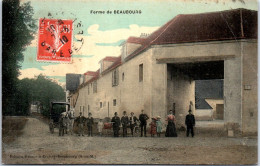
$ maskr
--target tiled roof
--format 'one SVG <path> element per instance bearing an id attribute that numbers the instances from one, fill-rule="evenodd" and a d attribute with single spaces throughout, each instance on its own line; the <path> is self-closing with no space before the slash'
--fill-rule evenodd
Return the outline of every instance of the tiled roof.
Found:
<path id="1" fill-rule="evenodd" d="M 110 61 L 114 62 L 119 58 L 117 57 L 108 56 L 103 59 L 105 61 Z"/>
<path id="2" fill-rule="evenodd" d="M 199 42 L 203 41 L 224 40 L 231 40 L 247 38 L 257 38 L 257 13 L 258 12 L 244 9 L 234 9 L 236 10 L 231 10 L 216 12 L 199 14 L 195 14 L 179 15 L 170 21 L 156 32 L 146 38 L 150 40 L 152 44 L 167 44 L 189 42 Z"/>
<path id="3" fill-rule="evenodd" d="M 145 38 L 135 37 L 129 37 L 126 42 L 128 43 L 132 43 L 141 44 L 141 45 L 145 44 L 146 40 Z"/>
<path id="4" fill-rule="evenodd" d="M 96 74 L 96 72 L 92 71 L 88 71 L 85 73 L 83 74 L 86 75 L 95 76 Z"/>
<path id="5" fill-rule="evenodd" d="M 191 14 L 179 15 L 174 18 L 168 22 L 160 28 L 144 39 L 146 41 L 142 41 L 143 46 L 139 48 L 125 59 L 128 60 L 150 47 L 151 45 L 174 44 L 192 42 L 198 42 L 213 41 L 226 40 L 249 39 L 257 39 L 257 11 L 250 10 L 244 9 L 236 9 L 230 10 L 216 12 L 197 14 Z"/>

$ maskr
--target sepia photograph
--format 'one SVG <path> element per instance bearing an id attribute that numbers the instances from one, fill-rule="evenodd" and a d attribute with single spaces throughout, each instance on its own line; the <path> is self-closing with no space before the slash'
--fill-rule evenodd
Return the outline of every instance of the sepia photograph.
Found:
<path id="1" fill-rule="evenodd" d="M 100 164 L 189 165 L 256 165 L 258 161 L 258 0 L 253 0 L 2 0 L 2 152 L 2 165 L 31 164 L 35 165 L 42 164 Z"/>

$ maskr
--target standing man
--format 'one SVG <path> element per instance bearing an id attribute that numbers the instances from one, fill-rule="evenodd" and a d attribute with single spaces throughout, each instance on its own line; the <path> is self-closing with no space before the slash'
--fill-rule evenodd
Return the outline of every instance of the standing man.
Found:
<path id="1" fill-rule="evenodd" d="M 130 123 L 130 127 L 132 136 L 133 138 L 133 132 L 135 131 L 133 131 L 136 125 L 136 121 L 138 120 L 136 117 L 136 115 L 135 117 L 133 112 L 131 112 L 131 115 L 129 119 Z"/>
<path id="2" fill-rule="evenodd" d="M 114 137 L 118 137 L 119 136 L 119 132 L 120 128 L 119 129 L 120 125 L 120 118 L 118 116 L 117 111 L 116 113 L 115 111 L 114 116 L 111 121 L 113 124 Z"/>
<path id="3" fill-rule="evenodd" d="M 92 133 L 92 127 L 94 123 L 94 120 L 91 113 L 88 114 L 87 122 L 88 134 L 89 138 L 91 136 L 92 137 L 93 136 Z"/>
<path id="4" fill-rule="evenodd" d="M 139 116 L 141 131 L 141 137 L 143 136 L 143 132 L 144 130 L 144 135 L 146 138 L 146 128 L 147 122 L 146 122 L 149 118 L 145 113 L 144 115 L 144 110 L 140 111 L 142 112 Z"/>
<path id="5" fill-rule="evenodd" d="M 65 115 L 63 114 L 61 114 L 59 120 L 59 136 L 64 136 L 65 127 L 66 127 L 65 119 Z"/>
<path id="6" fill-rule="evenodd" d="M 123 116 L 121 117 L 121 121 L 123 129 L 123 137 L 127 137 L 127 128 L 129 121 L 128 117 L 125 110 L 124 112 L 123 110 Z"/>
<path id="7" fill-rule="evenodd" d="M 189 132 L 191 131 L 192 138 L 193 136 L 194 138 L 194 133 L 193 128 L 195 125 L 195 118 L 193 114 L 191 112 L 193 111 L 189 110 L 188 112 L 190 113 L 187 115 L 186 114 L 185 124 L 187 127 L 187 131 L 186 136 L 189 137 Z"/>
<path id="8" fill-rule="evenodd" d="M 78 125 L 79 129 L 78 127 L 79 135 L 80 137 L 80 135 L 84 136 L 84 129 L 83 131 L 85 121 L 86 119 L 83 115 L 82 117 L 82 112 L 78 113 L 80 114 L 76 119 L 76 121 Z"/>
<path id="9" fill-rule="evenodd" d="M 73 108 L 71 108 L 68 113 L 69 119 L 69 123 L 68 128 L 71 135 L 73 135 L 73 128 L 75 116 L 74 117 L 75 113 Z"/>

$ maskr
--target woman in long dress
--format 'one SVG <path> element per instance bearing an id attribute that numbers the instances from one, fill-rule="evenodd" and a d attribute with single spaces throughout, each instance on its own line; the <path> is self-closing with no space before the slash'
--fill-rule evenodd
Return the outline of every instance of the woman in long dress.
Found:
<path id="1" fill-rule="evenodd" d="M 168 137 L 177 137 L 176 129 L 175 125 L 175 121 L 176 121 L 172 111 L 170 111 L 169 116 L 168 114 L 166 121 L 167 119 L 168 123 L 166 130 L 165 136 Z"/>

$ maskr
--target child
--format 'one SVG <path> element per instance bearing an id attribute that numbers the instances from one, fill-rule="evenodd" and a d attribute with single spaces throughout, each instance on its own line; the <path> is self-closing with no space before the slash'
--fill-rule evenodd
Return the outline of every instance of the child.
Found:
<path id="1" fill-rule="evenodd" d="M 160 121 L 161 117 L 159 116 L 157 117 L 156 126 L 157 136 L 160 137 L 160 133 L 162 132 L 162 122 Z"/>
<path id="2" fill-rule="evenodd" d="M 104 126 L 104 122 L 103 124 L 102 119 L 100 119 L 97 125 L 99 135 L 102 136 L 102 130 Z"/>
<path id="3" fill-rule="evenodd" d="M 150 123 L 151 129 L 150 128 L 151 132 L 150 130 L 151 134 L 151 138 L 152 136 L 153 138 L 156 133 L 156 118 L 152 118 L 152 122 Z"/>

